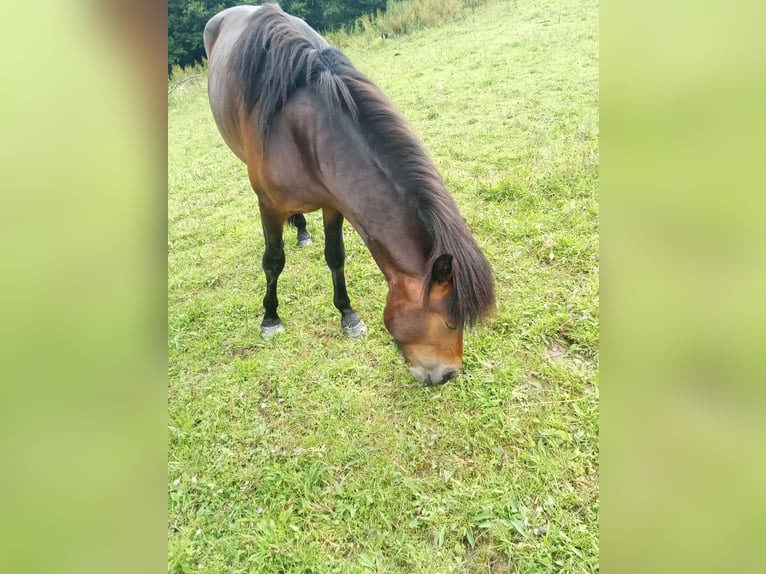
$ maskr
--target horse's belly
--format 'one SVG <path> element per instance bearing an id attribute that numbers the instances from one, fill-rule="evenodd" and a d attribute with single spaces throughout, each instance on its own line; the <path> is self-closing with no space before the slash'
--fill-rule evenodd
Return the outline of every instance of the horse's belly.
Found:
<path id="1" fill-rule="evenodd" d="M 232 91 L 228 90 L 213 78 L 209 82 L 209 98 L 211 111 L 217 127 L 225 143 L 240 160 L 246 161 L 246 155 L 239 127 L 239 123 L 237 115 L 236 104 L 230 95 Z M 216 72 L 212 69 L 210 72 L 211 76 Z"/>

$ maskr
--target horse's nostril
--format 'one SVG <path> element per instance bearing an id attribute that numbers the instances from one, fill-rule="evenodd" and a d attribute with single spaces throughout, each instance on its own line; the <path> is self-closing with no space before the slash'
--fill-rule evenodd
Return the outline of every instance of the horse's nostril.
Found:
<path id="1" fill-rule="evenodd" d="M 457 376 L 457 370 L 453 370 L 446 373 L 445 373 L 442 380 L 442 384 L 443 384 Z"/>
<path id="2" fill-rule="evenodd" d="M 454 371 L 449 371 L 442 374 L 440 378 L 436 378 L 432 379 L 428 374 L 427 379 L 426 385 L 440 385 L 444 384 L 457 376 L 457 371 L 453 370 Z"/>

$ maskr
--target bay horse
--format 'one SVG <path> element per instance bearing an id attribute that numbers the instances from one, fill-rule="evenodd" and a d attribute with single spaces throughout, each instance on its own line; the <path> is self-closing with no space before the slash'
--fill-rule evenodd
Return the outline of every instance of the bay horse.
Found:
<path id="1" fill-rule="evenodd" d="M 286 220 L 298 226 L 299 240 L 307 238 L 304 213 L 322 209 L 325 238 L 324 255 L 332 276 L 335 307 L 340 311 L 342 330 L 347 337 L 361 337 L 368 329 L 350 305 L 344 271 L 343 221 L 347 219 L 363 240 L 387 280 L 388 292 L 383 321 L 407 361 L 412 375 L 426 385 L 442 384 L 456 375 L 462 363 L 463 329 L 490 314 L 496 304 L 491 267 L 478 247 L 445 184 L 420 142 L 380 89 L 354 67 L 347 57 L 300 19 L 287 14 L 274 4 L 231 7 L 212 17 L 204 29 L 204 42 L 209 64 L 208 91 L 212 114 L 225 143 L 246 166 L 250 183 L 257 195 L 265 243 L 262 265 L 267 280 L 261 333 L 265 338 L 284 330 L 278 313 L 277 282 L 285 263 L 283 231 Z"/>

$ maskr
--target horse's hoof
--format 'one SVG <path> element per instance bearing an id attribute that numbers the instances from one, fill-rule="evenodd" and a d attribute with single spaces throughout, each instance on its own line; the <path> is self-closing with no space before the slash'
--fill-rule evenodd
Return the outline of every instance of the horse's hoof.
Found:
<path id="1" fill-rule="evenodd" d="M 265 339 L 270 339 L 275 335 L 284 332 L 284 328 L 281 322 L 274 325 L 267 326 L 261 325 L 261 336 Z"/>
<path id="2" fill-rule="evenodd" d="M 363 337 L 368 331 L 367 327 L 360 318 L 357 323 L 353 325 L 343 325 L 343 334 L 348 338 L 357 339 Z"/>
<path id="3" fill-rule="evenodd" d="M 309 233 L 304 231 L 298 233 L 297 240 L 298 238 L 298 247 L 303 248 L 312 245 L 313 241 Z"/>

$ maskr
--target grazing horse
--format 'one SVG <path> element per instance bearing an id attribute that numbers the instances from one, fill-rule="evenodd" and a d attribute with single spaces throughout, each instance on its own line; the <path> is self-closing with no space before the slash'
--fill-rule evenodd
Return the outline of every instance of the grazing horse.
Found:
<path id="1" fill-rule="evenodd" d="M 277 5 L 231 7 L 215 15 L 205 26 L 204 41 L 209 63 L 209 98 L 213 116 L 226 144 L 246 165 L 250 182 L 257 195 L 265 242 L 262 264 L 267 279 L 261 335 L 267 337 L 284 330 L 277 312 L 277 280 L 284 266 L 283 227 L 288 219 L 305 232 L 304 213 L 322 209 L 325 235 L 324 255 L 332 276 L 335 306 L 340 312 L 344 335 L 359 338 L 367 328 L 351 306 L 345 282 L 342 226 L 345 218 L 359 234 L 389 283 L 383 322 L 410 365 L 410 373 L 424 384 L 442 384 L 456 375 L 463 359 L 463 329 L 489 314 L 495 305 L 492 271 L 424 148 L 383 93 L 344 56 L 302 20 L 285 13 Z"/>

